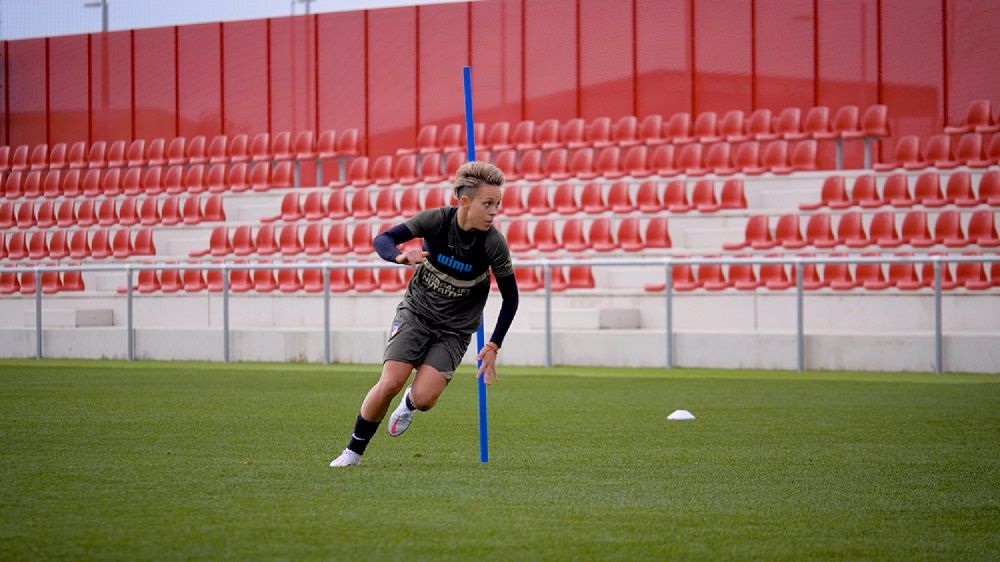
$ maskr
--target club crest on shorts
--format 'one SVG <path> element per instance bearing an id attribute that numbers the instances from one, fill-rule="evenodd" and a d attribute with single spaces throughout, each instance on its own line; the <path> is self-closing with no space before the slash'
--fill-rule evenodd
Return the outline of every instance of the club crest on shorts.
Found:
<path id="1" fill-rule="evenodd" d="M 402 323 L 400 322 L 393 322 L 391 326 L 389 337 L 390 339 L 398 333 L 401 327 Z"/>

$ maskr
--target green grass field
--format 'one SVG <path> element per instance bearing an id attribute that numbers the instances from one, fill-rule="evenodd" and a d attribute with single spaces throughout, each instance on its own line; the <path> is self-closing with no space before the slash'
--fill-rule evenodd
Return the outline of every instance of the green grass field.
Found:
<path id="1" fill-rule="evenodd" d="M 1000 380 L 997 376 L 559 368 L 550 370 L 501 368 L 502 380 L 490 390 L 491 461 L 479 463 L 475 388 L 470 369 L 460 371 L 434 411 L 419 415 L 405 436 L 390 439 L 382 427 L 359 468 L 334 470 L 327 464 L 345 445 L 362 396 L 378 375 L 375 366 L 338 366 L 72 361 L 0 361 L 0 560 L 119 559 L 456 560 L 877 559 L 1000 560 Z M 694 412 L 696 421 L 667 422 L 666 415 L 678 407 Z"/>

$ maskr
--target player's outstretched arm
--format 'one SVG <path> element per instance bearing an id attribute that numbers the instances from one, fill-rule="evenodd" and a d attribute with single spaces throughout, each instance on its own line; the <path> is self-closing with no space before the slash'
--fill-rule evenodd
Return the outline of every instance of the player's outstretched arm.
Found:
<path id="1" fill-rule="evenodd" d="M 372 243 L 374 249 L 384 260 L 401 264 L 415 265 L 421 262 L 429 253 L 416 249 L 410 249 L 404 252 L 397 247 L 415 237 L 405 224 L 399 224 L 377 235 Z"/>

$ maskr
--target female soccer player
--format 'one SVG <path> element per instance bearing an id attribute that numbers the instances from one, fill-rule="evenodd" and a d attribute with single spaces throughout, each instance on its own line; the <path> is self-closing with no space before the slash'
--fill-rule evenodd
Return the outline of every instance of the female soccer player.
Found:
<path id="1" fill-rule="evenodd" d="M 388 429 L 390 436 L 399 436 L 409 427 L 417 410 L 426 411 L 434 406 L 466 352 L 473 332 L 477 330 L 490 290 L 489 269 L 493 273 L 503 300 L 494 332 L 477 357 L 483 362 L 478 373 L 488 385 L 498 378 L 495 369 L 497 355 L 517 310 L 518 292 L 507 243 L 493 224 L 501 202 L 501 188 L 504 182 L 503 172 L 492 164 L 476 161 L 460 166 L 453 189 L 459 205 L 426 210 L 375 237 L 373 245 L 382 259 L 417 267 L 391 325 L 380 378 L 364 398 L 348 447 L 329 465 L 335 467 L 356 466 L 396 395 L 401 391 L 415 368 L 417 373 L 398 406 L 390 415 Z M 411 249 L 402 252 L 397 246 L 417 237 L 423 237 L 423 250 Z"/>

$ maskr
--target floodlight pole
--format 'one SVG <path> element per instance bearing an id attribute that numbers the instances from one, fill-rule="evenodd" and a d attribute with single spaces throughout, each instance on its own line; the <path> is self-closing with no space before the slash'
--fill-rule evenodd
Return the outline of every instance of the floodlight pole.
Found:
<path id="1" fill-rule="evenodd" d="M 109 32 L 109 0 L 91 0 L 84 3 L 83 5 L 88 8 L 93 7 L 97 7 L 101 8 L 102 16 L 102 32 Z"/>

